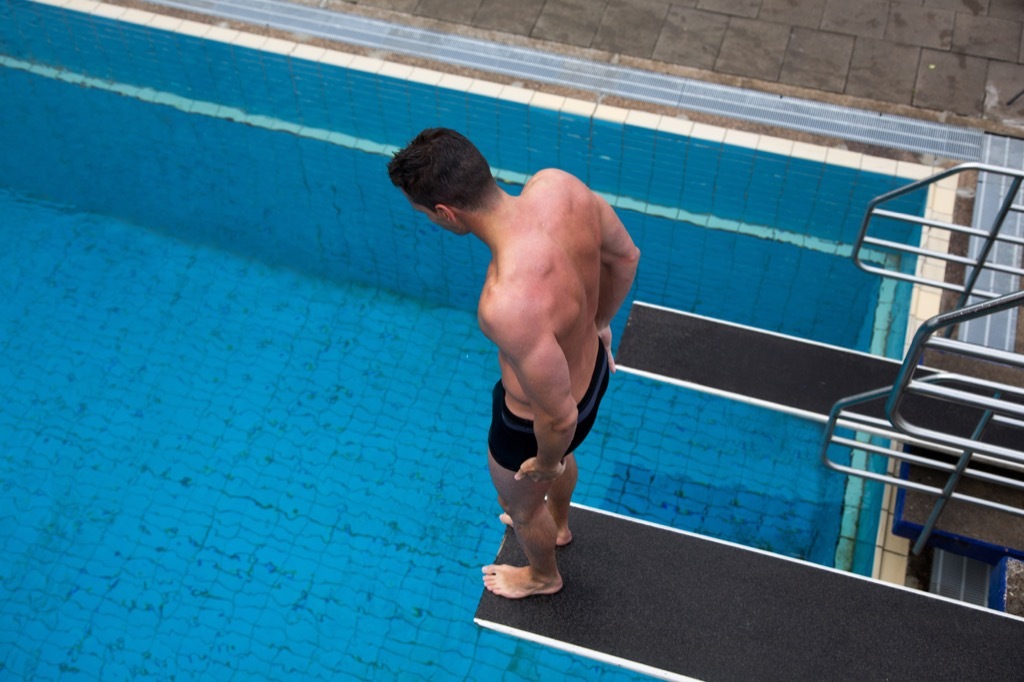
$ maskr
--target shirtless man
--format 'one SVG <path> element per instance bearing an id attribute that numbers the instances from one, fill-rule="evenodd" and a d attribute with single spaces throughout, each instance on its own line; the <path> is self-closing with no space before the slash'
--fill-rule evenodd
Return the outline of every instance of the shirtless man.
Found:
<path id="1" fill-rule="evenodd" d="M 421 132 L 406 148 L 396 153 L 388 168 L 391 179 L 415 208 L 435 224 L 457 235 L 473 234 L 489 247 L 492 257 L 479 300 L 478 319 L 482 332 L 497 345 L 501 377 L 493 391 L 492 422 L 489 434 L 489 468 L 506 524 L 511 525 L 529 561 L 529 566 L 488 565 L 483 568 L 485 587 L 495 594 L 510 598 L 556 593 L 563 585 L 554 550 L 572 540 L 568 522 L 570 500 L 578 477 L 574 451 L 589 431 L 613 368 L 610 323 L 631 288 L 640 253 L 611 207 L 573 176 L 555 169 L 541 170 L 528 181 L 519 196 L 509 195 L 495 183 L 486 160 L 468 139 L 449 129 L 431 129 Z"/>

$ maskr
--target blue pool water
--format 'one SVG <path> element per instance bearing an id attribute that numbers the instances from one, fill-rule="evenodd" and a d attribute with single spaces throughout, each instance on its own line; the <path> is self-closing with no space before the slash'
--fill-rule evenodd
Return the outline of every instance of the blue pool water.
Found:
<path id="1" fill-rule="evenodd" d="M 473 306 L 487 255 L 478 244 L 441 235 L 407 207 L 387 181 L 381 147 L 400 145 L 422 125 L 445 124 L 469 131 L 497 166 L 519 173 L 552 163 L 575 171 L 603 192 L 644 204 L 619 212 L 645 254 L 635 298 L 857 349 L 900 347 L 905 300 L 896 294 L 879 312 L 880 282 L 855 270 L 845 254 L 865 202 L 901 180 L 572 117 L 64 13 L 18 0 L 0 0 L 6 63 L 0 70 L 0 149 L 0 315 L 6 331 L 0 348 L 0 482 L 4 485 L 0 612 L 0 679 L 127 679 L 148 676 L 223 679 L 533 679 L 550 676 L 608 680 L 635 678 L 623 671 L 477 629 L 471 619 L 480 593 L 479 566 L 493 558 L 502 533 L 483 461 L 488 389 L 497 373 L 493 352 L 476 327 Z M 832 566 L 839 541 L 845 480 L 817 464 L 821 427 L 795 417 L 620 374 L 581 460 L 580 502 Z M 712 229 L 663 217 L 647 205 L 683 206 L 693 216 L 715 215 Z M 281 121 L 300 121 L 312 134 L 279 128 Z M 347 140 L 324 139 L 321 130 L 343 132 Z M 202 108 L 212 100 L 231 112 Z"/>

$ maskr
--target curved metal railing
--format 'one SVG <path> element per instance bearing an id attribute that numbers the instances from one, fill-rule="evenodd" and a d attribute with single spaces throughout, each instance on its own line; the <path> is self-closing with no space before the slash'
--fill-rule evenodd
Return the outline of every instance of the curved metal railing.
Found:
<path id="1" fill-rule="evenodd" d="M 915 544 L 914 553 L 921 553 L 947 501 L 954 499 L 1024 516 L 1024 509 L 956 491 L 964 476 L 1024 492 L 1024 386 L 953 373 L 936 373 L 920 365 L 928 349 L 1024 371 L 1024 355 L 952 340 L 936 335 L 956 325 L 1024 305 L 1024 290 L 930 318 L 917 330 L 893 385 L 853 396 L 835 403 L 830 413 L 820 453 L 823 463 L 837 471 L 938 496 L 937 500 Z M 889 465 L 884 471 L 871 469 L 868 455 L 882 456 L 892 462 L 929 468 L 948 474 L 942 487 L 911 480 Z M 920 416 L 908 415 L 910 405 L 918 415 L 935 414 L 938 405 L 960 415 L 959 427 L 967 417 L 970 434 L 945 422 L 921 424 Z M 830 458 L 830 444 L 842 445 L 862 454 L 859 465 L 837 463 Z M 863 407 L 884 400 L 884 418 L 869 416 Z M 1002 433 L 998 439 L 987 438 L 994 426 Z"/>
<path id="2" fill-rule="evenodd" d="M 990 300 L 1007 292 L 989 291 L 977 288 L 979 278 L 984 271 L 1015 277 L 1024 277 L 1024 269 L 1018 264 L 997 263 L 991 258 L 997 245 L 1004 244 L 1014 247 L 1024 247 L 1024 236 L 1003 234 L 1008 218 L 1014 214 L 1024 214 L 1024 205 L 1014 203 L 1024 181 L 1024 170 L 1016 170 L 980 163 L 965 163 L 876 197 L 868 205 L 854 248 L 854 262 L 863 270 L 888 277 L 960 293 L 956 308 L 964 307 L 972 295 Z M 977 227 L 942 221 L 884 208 L 899 199 L 953 176 L 958 176 L 968 172 L 1005 181 L 1008 186 L 999 198 L 999 205 L 991 222 L 987 227 Z M 920 226 L 939 237 L 938 241 L 947 245 L 952 235 L 958 234 L 979 240 L 974 256 L 960 255 L 926 245 L 914 246 L 877 236 L 883 220 Z M 937 270 L 944 273 L 946 265 L 953 264 L 966 267 L 964 283 L 948 282 L 942 277 L 928 275 L 901 271 L 893 259 L 878 258 L 878 252 L 889 254 L 905 254 L 943 265 Z"/>

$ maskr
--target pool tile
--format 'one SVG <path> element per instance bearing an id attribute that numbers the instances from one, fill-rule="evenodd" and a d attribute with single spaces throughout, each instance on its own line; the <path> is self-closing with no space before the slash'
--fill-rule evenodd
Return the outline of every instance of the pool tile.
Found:
<path id="1" fill-rule="evenodd" d="M 897 161 L 897 176 L 911 180 L 920 180 L 934 174 L 935 170 L 927 166 L 920 164 L 902 161 Z"/>
<path id="2" fill-rule="evenodd" d="M 71 0 L 63 5 L 67 8 L 67 9 L 88 14 L 90 14 L 94 12 L 104 4 L 98 0 Z"/>
<path id="3" fill-rule="evenodd" d="M 817 145 L 813 145 L 801 142 L 794 142 L 793 148 L 792 157 L 810 161 L 825 162 L 827 150 L 823 147 Z"/>
<path id="4" fill-rule="evenodd" d="M 334 50 L 326 50 L 318 60 L 326 65 L 347 68 L 354 58 L 354 55 Z M 412 73 L 408 75 L 408 79 L 414 81 L 423 75 L 417 71 L 426 71 L 414 69 Z"/>
<path id="5" fill-rule="evenodd" d="M 862 170 L 885 175 L 897 175 L 897 162 L 894 160 L 880 158 L 867 155 L 862 155 L 860 166 Z"/>
<path id="6" fill-rule="evenodd" d="M 239 32 L 235 30 L 221 27 L 213 27 L 204 35 L 205 39 L 224 43 L 234 43 L 238 37 Z"/>
<path id="7" fill-rule="evenodd" d="M 725 140 L 725 136 L 727 131 L 723 128 L 700 123 L 694 123 L 692 130 L 691 137 L 702 140 L 714 142 L 721 142 Z"/>
<path id="8" fill-rule="evenodd" d="M 529 103 L 531 107 L 556 111 L 560 110 L 566 101 L 565 97 L 550 94 L 539 91 L 535 91 L 530 99 Z"/>
<path id="9" fill-rule="evenodd" d="M 233 44 L 239 47 L 247 48 L 255 50 L 259 50 L 266 41 L 267 37 L 247 33 L 239 32 Z M 191 35 L 203 35 L 200 33 L 190 32 L 188 24 L 195 22 L 183 21 L 176 29 L 178 32 Z"/>
<path id="10" fill-rule="evenodd" d="M 668 134 L 675 135 L 682 137 L 688 137 L 692 134 L 694 123 L 690 121 L 668 116 L 662 116 L 659 120 L 658 129 Z"/>
<path id="11" fill-rule="evenodd" d="M 346 65 L 346 68 L 368 73 L 376 74 L 384 67 L 385 63 L 383 60 L 359 55 L 353 55 Z M 444 78 L 441 82 L 442 87 L 451 87 L 453 86 L 444 84 Z"/>
<path id="12" fill-rule="evenodd" d="M 469 88 L 469 92 L 476 95 L 493 99 L 498 98 L 503 89 L 504 85 L 481 79 L 474 79 Z"/>
<path id="13" fill-rule="evenodd" d="M 137 9 L 129 8 L 118 17 L 119 21 L 124 22 L 128 22 L 141 25 L 149 25 L 157 15 L 153 13 Z"/>
<path id="14" fill-rule="evenodd" d="M 931 188 L 928 201 L 929 217 L 947 222 L 953 222 L 954 209 L 957 197 L 957 189 L 958 181 L 954 175 L 935 184 Z"/>
<path id="15" fill-rule="evenodd" d="M 178 25 L 176 32 L 180 34 L 197 38 L 202 38 L 212 27 L 208 24 L 185 19 Z M 266 39 L 264 38 L 259 41 L 258 45 L 262 45 Z"/>
<path id="16" fill-rule="evenodd" d="M 757 139 L 756 149 L 763 152 L 780 155 L 788 158 L 792 153 L 794 144 L 791 140 L 762 135 Z"/>
<path id="17" fill-rule="evenodd" d="M 260 49 L 265 52 L 273 53 L 281 55 L 286 55 L 292 52 L 296 46 L 296 42 L 273 37 L 269 37 L 262 45 Z"/>
<path id="18" fill-rule="evenodd" d="M 566 98 L 560 108 L 561 112 L 575 116 L 589 118 L 594 115 L 597 107 L 597 103 L 588 101 L 571 98 Z"/>
<path id="19" fill-rule="evenodd" d="M 616 123 L 621 124 L 625 122 L 629 114 L 629 110 L 599 103 L 594 113 L 594 118 L 611 123 Z"/>
<path id="20" fill-rule="evenodd" d="M 501 99 L 518 104 L 528 104 L 534 95 L 533 91 L 522 87 L 511 85 L 504 85 L 500 95 Z"/>
<path id="21" fill-rule="evenodd" d="M 861 168 L 863 155 L 858 153 L 848 151 L 834 148 L 828 148 L 825 156 L 825 160 L 829 165 L 841 166 L 849 168 Z"/>
<path id="22" fill-rule="evenodd" d="M 635 110 L 630 110 L 627 115 L 625 121 L 626 125 L 654 130 L 658 129 L 660 119 L 659 115 L 647 112 Z"/>
<path id="23" fill-rule="evenodd" d="M 749 149 L 753 149 L 757 148 L 760 136 L 755 134 L 737 130 L 727 130 L 724 138 L 724 142 L 731 145 L 743 147 Z"/>
<path id="24" fill-rule="evenodd" d="M 160 30 L 170 32 L 175 32 L 183 21 L 182 19 L 171 17 L 164 15 L 156 15 L 148 24 L 149 27 Z"/>
<path id="25" fill-rule="evenodd" d="M 303 60 L 313 62 L 320 62 L 327 51 L 325 48 L 312 45 L 297 43 L 291 52 L 291 56 Z M 403 78 L 409 74 L 403 74 Z"/>

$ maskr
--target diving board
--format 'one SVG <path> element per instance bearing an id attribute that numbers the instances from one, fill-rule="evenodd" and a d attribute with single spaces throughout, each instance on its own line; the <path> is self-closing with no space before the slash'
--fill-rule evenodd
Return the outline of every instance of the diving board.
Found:
<path id="1" fill-rule="evenodd" d="M 837 400 L 893 384 L 901 365 L 899 361 L 688 313 L 637 302 L 632 307 L 616 356 L 616 364 L 621 369 L 672 381 L 682 385 L 716 393 L 812 418 L 825 419 Z"/>
<path id="2" fill-rule="evenodd" d="M 569 517 L 575 540 L 557 552 L 565 586 L 556 594 L 511 601 L 484 591 L 474 618 L 477 625 L 665 679 L 714 681 L 737 680 L 1019 679 L 1024 666 L 1024 619 L 819 566 L 573 504 Z M 525 566 L 526 560 L 511 530 L 507 531 L 495 562 Z"/>
<path id="3" fill-rule="evenodd" d="M 894 384 L 902 363 L 892 359 L 693 314 L 637 302 L 632 307 L 616 355 L 616 365 L 620 370 L 824 422 L 837 401 Z M 936 399 L 913 395 L 906 399 L 901 410 L 916 424 L 969 438 L 980 418 L 980 411 Z M 1019 431 L 993 423 L 985 432 L 984 441 L 1012 448 L 1019 438 Z M 884 417 L 883 398 L 850 409 L 872 417 Z M 936 369 L 918 368 L 919 376 L 938 373 Z"/>

